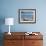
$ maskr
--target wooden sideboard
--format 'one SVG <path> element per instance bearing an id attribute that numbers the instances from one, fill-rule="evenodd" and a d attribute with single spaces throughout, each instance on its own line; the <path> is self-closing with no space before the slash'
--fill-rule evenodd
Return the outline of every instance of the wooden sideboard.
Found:
<path id="1" fill-rule="evenodd" d="M 39 32 L 34 32 L 32 33 L 37 33 L 39 35 L 25 35 L 26 32 L 11 32 L 11 35 L 8 35 L 6 31 L 4 34 L 4 46 L 43 46 L 43 35 Z"/>

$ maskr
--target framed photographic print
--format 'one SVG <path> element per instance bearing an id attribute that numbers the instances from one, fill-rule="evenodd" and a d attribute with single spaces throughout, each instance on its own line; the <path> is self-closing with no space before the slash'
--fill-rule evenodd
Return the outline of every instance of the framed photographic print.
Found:
<path id="1" fill-rule="evenodd" d="M 18 14 L 19 18 L 19 23 L 36 23 L 36 9 L 19 9 L 19 16 Z"/>

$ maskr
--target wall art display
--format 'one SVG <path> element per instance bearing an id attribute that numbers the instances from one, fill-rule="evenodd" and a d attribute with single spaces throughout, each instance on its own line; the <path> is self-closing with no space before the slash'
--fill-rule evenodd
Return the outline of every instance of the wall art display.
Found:
<path id="1" fill-rule="evenodd" d="M 19 16 L 18 14 L 19 18 L 19 23 L 36 23 L 36 9 L 19 9 Z"/>

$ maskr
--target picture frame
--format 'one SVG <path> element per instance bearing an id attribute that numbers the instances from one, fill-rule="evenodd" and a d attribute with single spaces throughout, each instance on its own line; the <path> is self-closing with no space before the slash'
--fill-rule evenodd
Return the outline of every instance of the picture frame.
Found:
<path id="1" fill-rule="evenodd" d="M 19 19 L 19 23 L 36 23 L 36 9 L 19 9 L 19 15 L 18 13 Z"/>

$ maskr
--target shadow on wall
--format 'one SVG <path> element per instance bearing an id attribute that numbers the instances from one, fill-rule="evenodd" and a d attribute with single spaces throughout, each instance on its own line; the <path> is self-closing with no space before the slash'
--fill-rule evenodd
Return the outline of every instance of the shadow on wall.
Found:
<path id="1" fill-rule="evenodd" d="M 2 25 L 5 23 L 5 17 L 4 16 L 0 16 L 0 34 L 2 32 L 1 27 L 2 29 Z"/>
<path id="2" fill-rule="evenodd" d="M 0 46 L 4 46 L 3 43 L 3 38 L 4 40 L 3 33 L 0 33 Z"/>
<path id="3" fill-rule="evenodd" d="M 5 22 L 5 17 L 4 16 L 0 16 L 0 46 L 3 46 L 3 37 L 2 26 Z"/>

